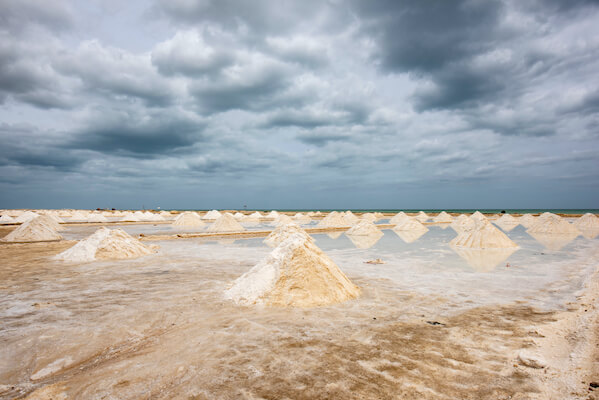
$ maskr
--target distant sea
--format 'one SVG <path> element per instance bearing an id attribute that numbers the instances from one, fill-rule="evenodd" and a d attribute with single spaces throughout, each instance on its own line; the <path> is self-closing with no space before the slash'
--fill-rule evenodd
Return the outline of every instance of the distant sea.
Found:
<path id="1" fill-rule="evenodd" d="M 366 212 L 397 213 L 403 211 L 409 213 L 416 213 L 423 210 L 426 213 L 438 213 L 442 211 L 453 213 L 472 213 L 476 211 L 486 214 L 492 214 L 499 213 L 503 211 L 510 214 L 524 214 L 529 213 L 533 214 L 547 212 L 559 214 L 583 214 L 588 213 L 599 214 L 599 209 L 349 209 L 353 212 L 357 212 L 361 213 Z M 346 211 L 347 209 L 276 209 L 277 211 L 288 212 L 298 212 L 319 211 L 323 212 L 340 211 Z M 270 212 L 272 209 L 252 209 L 248 208 L 247 211 L 253 211 Z M 192 211 L 208 211 L 210 210 L 196 209 Z M 176 209 L 180 211 L 191 211 L 187 209 Z"/>

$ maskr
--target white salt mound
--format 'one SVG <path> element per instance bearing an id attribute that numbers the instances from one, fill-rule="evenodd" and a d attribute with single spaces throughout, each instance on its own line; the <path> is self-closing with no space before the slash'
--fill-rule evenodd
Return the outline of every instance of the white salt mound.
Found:
<path id="1" fill-rule="evenodd" d="M 310 240 L 301 234 L 297 233 L 291 235 L 277 246 L 268 256 L 246 273 L 235 280 L 232 287 L 225 291 L 224 297 L 242 305 L 262 304 L 270 306 L 290 307 L 308 307 L 323 306 L 337 303 L 356 298 L 360 295 L 360 289 L 349 280 L 332 260 Z"/>
<path id="2" fill-rule="evenodd" d="M 378 219 L 376 215 L 372 213 L 364 213 L 366 214 L 362 214 L 360 219 L 372 222 L 376 222 Z"/>
<path id="3" fill-rule="evenodd" d="M 443 211 L 433 218 L 434 222 L 441 223 L 449 223 L 453 222 L 453 218 L 451 215 L 444 211 Z"/>
<path id="4" fill-rule="evenodd" d="M 180 214 L 171 225 L 174 227 L 189 228 L 196 228 L 204 226 L 205 224 L 201 217 L 197 213 L 193 212 L 185 212 Z"/>
<path id="5" fill-rule="evenodd" d="M 104 227 L 101 227 L 93 234 L 85 239 L 81 240 L 71 248 L 54 257 L 59 260 L 78 262 L 86 262 L 101 259 L 128 259 L 143 256 L 154 253 L 154 250 L 129 235 L 121 229 L 115 229 L 111 230 Z"/>
<path id="6" fill-rule="evenodd" d="M 0 224 L 5 224 L 14 223 L 15 221 L 13 218 L 8 215 L 4 214 L 0 216 Z"/>
<path id="7" fill-rule="evenodd" d="M 42 215 L 36 218 L 38 222 L 42 222 L 52 229 L 56 231 L 59 231 L 64 230 L 63 226 L 62 226 L 51 217 L 47 215 Z"/>
<path id="8" fill-rule="evenodd" d="M 533 233 L 562 234 L 575 234 L 577 235 L 581 233 L 576 227 L 561 217 L 554 214 L 549 213 L 545 213 L 538 217 L 536 221 L 526 232 Z"/>
<path id="9" fill-rule="evenodd" d="M 140 218 L 133 213 L 129 212 L 127 213 L 125 213 L 121 220 L 123 222 L 138 222 L 142 220 Z"/>
<path id="10" fill-rule="evenodd" d="M 270 247 L 275 247 L 285 240 L 289 237 L 295 234 L 305 235 L 307 241 L 308 240 L 313 241 L 313 238 L 296 224 L 292 222 L 291 223 L 280 225 L 268 235 L 266 239 L 262 241 Z"/>
<path id="11" fill-rule="evenodd" d="M 263 218 L 263 215 L 259 212 L 257 211 L 249 215 L 250 218 L 259 220 L 259 219 Z"/>
<path id="12" fill-rule="evenodd" d="M 427 232 L 429 229 L 419 221 L 417 219 L 413 218 L 409 218 L 405 220 L 400 224 L 396 225 L 393 229 L 393 230 L 398 231 L 404 231 L 423 232 Z"/>
<path id="13" fill-rule="evenodd" d="M 212 210 L 208 212 L 201 218 L 206 219 L 210 219 L 215 220 L 221 217 L 223 215 L 218 211 L 216 210 Z"/>
<path id="14" fill-rule="evenodd" d="M 431 218 L 425 213 L 426 212 L 421 211 L 413 218 L 415 218 L 421 222 L 425 222 Z"/>
<path id="15" fill-rule="evenodd" d="M 318 228 L 341 227 L 345 227 L 349 226 L 345 219 L 343 214 L 333 211 L 321 220 L 316 226 Z"/>
<path id="16" fill-rule="evenodd" d="M 502 228 L 505 231 L 509 231 L 516 227 L 516 226 L 520 224 L 520 221 L 509 214 L 505 214 L 498 218 L 495 222 L 495 224 Z"/>
<path id="17" fill-rule="evenodd" d="M 346 235 L 363 236 L 378 235 L 383 233 L 376 227 L 376 225 L 371 222 L 367 220 L 361 220 L 354 224 L 347 232 L 346 230 Z"/>
<path id="18" fill-rule="evenodd" d="M 280 214 L 277 211 L 273 210 L 265 217 L 269 218 L 274 219 L 278 218 Z"/>
<path id="19" fill-rule="evenodd" d="M 280 214 L 278 218 L 275 221 L 275 225 L 278 226 L 285 225 L 293 222 L 292 218 L 287 215 L 283 214 Z"/>
<path id="20" fill-rule="evenodd" d="M 245 229 L 236 219 L 229 215 L 223 215 L 218 218 L 206 229 L 206 232 L 214 232 L 212 233 L 221 232 L 236 232 L 245 231 Z"/>
<path id="21" fill-rule="evenodd" d="M 514 248 L 519 247 L 511 239 L 485 219 L 486 220 L 476 220 L 473 228 L 460 232 L 457 237 L 450 242 L 451 245 L 457 247 L 484 249 L 509 248 Z"/>
<path id="22" fill-rule="evenodd" d="M 30 211 L 26 211 L 18 216 L 15 220 L 16 223 L 24 223 L 32 220 L 40 216 L 40 215 L 34 212 Z"/>
<path id="23" fill-rule="evenodd" d="M 530 228 L 536 222 L 536 218 L 531 214 L 526 214 L 522 216 L 519 219 L 520 224 L 526 228 Z"/>
<path id="24" fill-rule="evenodd" d="M 81 211 L 77 210 L 70 215 L 70 220 L 73 221 L 86 221 L 88 216 L 87 214 Z"/>
<path id="25" fill-rule="evenodd" d="M 397 225 L 404 222 L 406 219 L 410 218 L 409 216 L 402 211 L 398 213 L 389 220 L 389 224 Z"/>
<path id="26" fill-rule="evenodd" d="M 107 218 L 103 215 L 99 213 L 93 213 L 87 217 L 87 222 L 94 223 L 99 223 L 108 222 Z"/>
<path id="27" fill-rule="evenodd" d="M 464 214 L 462 214 L 457 217 L 454 220 L 450 225 L 455 231 L 459 233 L 460 232 L 471 228 L 474 227 L 475 221 L 473 220 L 469 217 Z"/>
<path id="28" fill-rule="evenodd" d="M 599 219 L 595 214 L 587 213 L 577 219 L 574 223 L 576 227 L 582 230 L 599 230 Z"/>
<path id="29" fill-rule="evenodd" d="M 34 219 L 24 223 L 0 240 L 4 242 L 27 242 L 50 241 L 60 240 L 64 238 L 50 225 L 42 217 L 38 217 Z"/>
<path id="30" fill-rule="evenodd" d="M 344 213 L 343 217 L 346 222 L 348 226 L 352 226 L 359 221 L 359 218 L 349 210 Z"/>
<path id="31" fill-rule="evenodd" d="M 480 211 L 475 211 L 470 217 L 471 219 L 479 221 L 487 220 L 488 219 L 484 216 L 485 215 L 479 212 Z"/>
<path id="32" fill-rule="evenodd" d="M 240 220 L 244 218 L 246 216 L 243 213 L 237 212 L 232 216 L 237 220 Z"/>

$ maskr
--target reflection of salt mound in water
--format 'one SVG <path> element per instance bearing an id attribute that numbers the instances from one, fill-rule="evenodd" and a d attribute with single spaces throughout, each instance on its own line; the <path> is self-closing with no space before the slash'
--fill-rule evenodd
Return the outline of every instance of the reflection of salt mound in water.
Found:
<path id="1" fill-rule="evenodd" d="M 389 220 L 389 224 L 396 225 L 403 223 L 406 219 L 411 218 L 408 216 L 403 211 L 398 213 Z"/>
<path id="2" fill-rule="evenodd" d="M 574 232 L 566 233 L 553 233 L 535 232 L 527 231 L 535 240 L 544 246 L 547 250 L 554 251 L 558 251 L 574 240 L 579 234 L 579 232 L 573 233 Z"/>
<path id="3" fill-rule="evenodd" d="M 444 211 L 443 211 L 433 218 L 433 221 L 437 223 L 449 223 L 453 222 L 454 219 L 453 218 L 451 215 Z"/>
<path id="4" fill-rule="evenodd" d="M 399 236 L 404 242 L 409 243 L 413 243 L 426 233 L 428 230 L 411 231 L 407 231 L 397 230 L 393 229 L 393 232 Z"/>
<path id="5" fill-rule="evenodd" d="M 579 228 L 579 229 L 583 236 L 587 239 L 593 239 L 599 236 L 599 228 L 595 229 L 591 228 Z"/>
<path id="6" fill-rule="evenodd" d="M 359 297 L 360 292 L 359 288 L 351 282 L 328 256 L 311 241 L 301 234 L 293 234 L 277 246 L 268 256 L 246 273 L 233 282 L 233 286 L 225 292 L 225 297 L 243 305 L 262 304 L 273 306 L 281 306 L 306 307 L 323 306 L 342 302 Z"/>
<path id="7" fill-rule="evenodd" d="M 530 228 L 536 222 L 536 218 L 531 214 L 525 214 L 519 218 L 519 220 L 520 224 L 526 228 Z"/>
<path id="8" fill-rule="evenodd" d="M 344 218 L 343 214 L 338 212 L 334 211 L 330 213 L 317 224 L 317 228 L 340 227 L 344 227 L 348 226 L 348 225 Z"/>
<path id="9" fill-rule="evenodd" d="M 5 242 L 27 242 L 50 241 L 62 240 L 62 236 L 50 225 L 41 217 L 39 217 L 24 223 L 11 232 L 3 238 L 0 241 Z"/>
<path id="10" fill-rule="evenodd" d="M 414 218 L 418 220 L 420 222 L 425 222 L 429 220 L 430 218 L 425 212 L 421 211 L 413 218 Z"/>
<path id="11" fill-rule="evenodd" d="M 517 249 L 515 248 L 505 248 L 483 249 L 456 247 L 452 246 L 452 249 L 462 258 L 475 270 L 479 272 L 490 272 L 498 265 L 506 261 Z"/>
<path id="12" fill-rule="evenodd" d="M 347 235 L 347 236 L 355 247 L 359 249 L 367 249 L 373 246 L 384 236 L 383 232 L 379 231 L 380 232 L 369 235 Z"/>
<path id="13" fill-rule="evenodd" d="M 587 213 L 575 220 L 574 225 L 580 230 L 599 230 L 599 219 L 595 214 Z"/>
<path id="14" fill-rule="evenodd" d="M 495 221 L 495 224 L 501 228 L 503 230 L 508 232 L 515 228 L 516 226 L 520 224 L 520 221 L 509 214 L 505 214 L 499 218 Z"/>
<path id="15" fill-rule="evenodd" d="M 360 220 L 349 229 L 346 233 L 346 235 L 352 235 L 365 236 L 376 235 L 382 232 L 376 227 L 376 225 L 371 222 L 367 220 Z"/>
<path id="16" fill-rule="evenodd" d="M 0 216 L 0 224 L 7 224 L 14 223 L 15 221 L 13 218 L 8 215 L 4 214 Z"/>
<path id="17" fill-rule="evenodd" d="M 576 227 L 561 217 L 554 214 L 548 213 L 543 213 L 537 220 L 527 231 L 529 233 L 537 233 L 560 234 L 574 234 L 578 235 L 580 233 Z"/>
<path id="18" fill-rule="evenodd" d="M 205 224 L 201 217 L 195 212 L 188 212 L 190 211 L 179 214 L 173 223 L 172 222 L 172 227 L 187 228 L 196 228 L 203 227 Z"/>
<path id="19" fill-rule="evenodd" d="M 245 228 L 230 215 L 223 215 L 220 217 L 206 229 L 206 232 L 218 233 L 220 232 L 224 233 L 227 232 L 236 232 L 245 231 Z"/>
<path id="20" fill-rule="evenodd" d="M 126 259 L 135 258 L 153 253 L 155 251 L 129 235 L 121 229 L 114 229 L 112 230 L 102 227 L 93 234 L 85 239 L 81 240 L 71 248 L 57 255 L 55 258 L 60 260 L 78 262 L 83 262 L 92 261 L 98 259 Z"/>
<path id="21" fill-rule="evenodd" d="M 34 212 L 30 211 L 26 211 L 15 218 L 15 222 L 18 223 L 25 223 L 34 219 L 40 216 L 40 215 Z"/>
<path id="22" fill-rule="evenodd" d="M 342 231 L 335 231 L 337 232 L 333 232 L 327 233 L 327 236 L 331 239 L 335 240 L 339 238 L 344 232 Z"/>
<path id="23" fill-rule="evenodd" d="M 486 220 L 476 220 L 473 228 L 460 232 L 450 243 L 451 246 L 459 247 L 485 249 L 494 248 L 517 248 L 518 246 L 511 239 L 485 219 Z"/>
<path id="24" fill-rule="evenodd" d="M 476 221 L 486 221 L 487 219 L 485 215 L 478 211 L 476 211 L 469 217 L 472 219 Z"/>
<path id="25" fill-rule="evenodd" d="M 94 223 L 101 223 L 108 222 L 107 218 L 103 215 L 99 213 L 93 213 L 89 215 L 87 219 L 87 222 Z"/>
<path id="26" fill-rule="evenodd" d="M 284 225 L 288 224 L 293 223 L 293 220 L 289 216 L 284 214 L 280 214 L 278 218 L 274 221 L 276 226 Z"/>
<path id="27" fill-rule="evenodd" d="M 288 224 L 283 225 L 279 225 L 276 229 L 271 232 L 263 242 L 270 247 L 275 247 L 277 246 L 291 236 L 297 234 L 306 236 L 306 240 L 313 241 L 312 237 L 308 234 L 296 224 L 292 222 Z"/>
<path id="28" fill-rule="evenodd" d="M 462 214 L 455 218 L 454 221 L 449 225 L 458 233 L 473 228 L 475 224 L 475 221 L 464 214 Z"/>
<path id="29" fill-rule="evenodd" d="M 222 215 L 219 211 L 215 210 L 212 210 L 208 212 L 201 218 L 204 219 L 211 219 L 215 220 L 222 216 Z"/>
<path id="30" fill-rule="evenodd" d="M 359 219 L 359 218 L 349 210 L 344 213 L 343 217 L 349 227 L 353 225 L 360 220 Z"/>

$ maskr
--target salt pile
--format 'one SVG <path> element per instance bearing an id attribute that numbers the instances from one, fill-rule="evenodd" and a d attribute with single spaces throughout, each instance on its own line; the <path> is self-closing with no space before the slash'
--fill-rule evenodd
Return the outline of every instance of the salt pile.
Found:
<path id="1" fill-rule="evenodd" d="M 86 221 L 87 219 L 87 214 L 82 212 L 82 211 L 77 210 L 70 215 L 70 220 L 73 221 Z"/>
<path id="2" fill-rule="evenodd" d="M 414 218 L 409 218 L 405 220 L 400 224 L 396 225 L 393 229 L 395 231 L 402 231 L 423 232 L 427 232 L 429 229 L 421 223 L 421 222 Z"/>
<path id="3" fill-rule="evenodd" d="M 475 226 L 475 221 L 469 217 L 463 214 L 462 214 L 455 218 L 454 220 L 450 225 L 455 231 L 459 233 L 465 230 L 471 229 Z"/>
<path id="4" fill-rule="evenodd" d="M 204 219 L 211 219 L 215 220 L 221 217 L 223 215 L 218 211 L 216 210 L 212 210 L 208 212 L 201 218 Z"/>
<path id="5" fill-rule="evenodd" d="M 389 224 L 397 225 L 403 223 L 407 218 L 411 218 L 409 216 L 402 211 L 398 213 L 389 220 Z"/>
<path id="6" fill-rule="evenodd" d="M 343 217 L 349 227 L 353 225 L 360 220 L 359 219 L 355 214 L 354 214 L 350 211 L 349 210 L 344 213 Z"/>
<path id="7" fill-rule="evenodd" d="M 495 221 L 496 226 L 497 225 L 505 231 L 510 231 L 520 224 L 520 221 L 509 214 L 505 214 L 499 218 Z"/>
<path id="8" fill-rule="evenodd" d="M 469 217 L 472 219 L 476 221 L 481 221 L 486 220 L 488 219 L 484 216 L 485 215 L 479 212 L 480 211 L 476 211 Z"/>
<path id="9" fill-rule="evenodd" d="M 364 220 L 372 222 L 376 222 L 378 218 L 377 218 L 375 214 L 371 213 L 366 213 L 361 215 L 361 219 Z"/>
<path id="10" fill-rule="evenodd" d="M 414 218 L 421 222 L 425 222 L 430 218 L 427 214 L 422 211 L 420 211 Z"/>
<path id="11" fill-rule="evenodd" d="M 483 249 L 508 248 L 517 248 L 518 246 L 511 239 L 485 219 L 486 220 L 476 220 L 473 228 L 461 232 L 450 243 L 452 246 L 459 247 Z"/>
<path id="12" fill-rule="evenodd" d="M 158 214 L 153 213 L 149 211 L 146 211 L 144 214 L 145 220 L 148 221 L 164 221 L 164 218 Z"/>
<path id="13" fill-rule="evenodd" d="M 107 218 L 103 215 L 99 213 L 93 213 L 89 215 L 87 219 L 87 222 L 94 223 L 101 223 L 108 222 Z"/>
<path id="14" fill-rule="evenodd" d="M 279 217 L 279 213 L 277 211 L 273 210 L 266 216 L 268 218 L 275 219 Z"/>
<path id="15" fill-rule="evenodd" d="M 308 240 L 313 241 L 313 238 L 296 224 L 294 223 L 287 223 L 289 224 L 280 225 L 268 235 L 266 239 L 262 241 L 270 247 L 275 247 L 277 246 L 291 236 L 295 234 L 305 235 L 307 241 Z"/>
<path id="16" fill-rule="evenodd" d="M 174 227 L 187 228 L 194 228 L 203 227 L 205 224 L 201 217 L 195 212 L 185 212 L 177 216 L 177 217 L 171 225 Z"/>
<path id="17" fill-rule="evenodd" d="M 341 227 L 345 227 L 349 226 L 345 220 L 344 215 L 336 211 L 332 211 L 315 226 L 318 228 Z"/>
<path id="18" fill-rule="evenodd" d="M 543 213 L 536 221 L 527 231 L 529 233 L 536 233 L 559 234 L 580 234 L 577 228 L 561 217 L 551 213 Z"/>
<path id="19" fill-rule="evenodd" d="M 356 298 L 360 295 L 360 289 L 349 280 L 338 267 L 326 254 L 304 235 L 295 232 L 278 245 L 268 256 L 246 273 L 233 282 L 233 286 L 225 292 L 224 297 L 242 305 L 262 304 L 270 306 L 290 307 L 308 307 L 323 306 L 342 302 Z"/>
<path id="20" fill-rule="evenodd" d="M 145 213 L 141 211 L 136 211 L 132 214 L 140 221 L 147 221 L 147 217 Z"/>
<path id="21" fill-rule="evenodd" d="M 38 217 L 37 218 L 38 222 L 44 223 L 47 226 L 53 230 L 58 231 L 64 230 L 64 229 L 56 220 L 51 217 L 47 215 L 42 215 Z"/>
<path id="22" fill-rule="evenodd" d="M 237 212 L 232 216 L 237 220 L 240 220 L 244 218 L 246 216 L 243 213 Z"/>
<path id="23" fill-rule="evenodd" d="M 263 216 L 260 212 L 257 211 L 249 215 L 249 218 L 255 219 L 258 220 L 259 220 L 264 217 Z"/>
<path id="24" fill-rule="evenodd" d="M 383 213 L 379 212 L 375 212 L 374 214 L 377 219 L 377 220 L 385 218 L 385 215 Z"/>
<path id="25" fill-rule="evenodd" d="M 14 223 L 15 221 L 13 218 L 8 215 L 4 214 L 0 216 L 0 224 L 7 224 Z"/>
<path id="26" fill-rule="evenodd" d="M 280 214 L 278 218 L 274 221 L 274 224 L 277 226 L 288 224 L 293 222 L 292 218 L 287 215 L 283 214 Z"/>
<path id="27" fill-rule="evenodd" d="M 443 211 L 433 218 L 434 222 L 439 223 L 449 223 L 453 222 L 453 218 L 451 215 L 444 211 Z"/>
<path id="28" fill-rule="evenodd" d="M 234 218 L 229 215 L 222 215 L 213 223 L 206 229 L 206 232 L 214 232 L 212 233 L 221 232 L 236 232 L 245 231 L 245 228 Z"/>
<path id="29" fill-rule="evenodd" d="M 382 232 L 377 228 L 375 224 L 367 220 L 360 220 L 349 229 L 345 234 L 349 236 L 354 235 L 359 236 L 382 235 Z"/>
<path id="30" fill-rule="evenodd" d="M 306 223 L 310 222 L 312 218 L 300 212 L 299 212 L 294 215 L 293 219 L 299 222 Z"/>
<path id="31" fill-rule="evenodd" d="M 599 219 L 595 214 L 587 213 L 577 219 L 574 223 L 575 226 L 581 230 L 599 230 Z"/>
<path id="32" fill-rule="evenodd" d="M 25 223 L 34 219 L 40 216 L 40 215 L 34 212 L 30 211 L 26 211 L 18 216 L 15 220 L 15 223 Z"/>
<path id="33" fill-rule="evenodd" d="M 154 253 L 154 250 L 129 235 L 121 229 L 115 229 L 111 230 L 104 227 L 101 227 L 93 234 L 85 239 L 81 240 L 71 248 L 54 257 L 59 260 L 78 262 L 86 262 L 101 259 L 127 259 L 139 257 Z"/>
<path id="34" fill-rule="evenodd" d="M 141 221 L 134 213 L 128 212 L 129 213 L 125 213 L 121 220 L 123 222 L 137 222 Z"/>
<path id="35" fill-rule="evenodd" d="M 526 228 L 530 228 L 536 222 L 536 218 L 531 214 L 526 214 L 522 216 L 519 219 L 520 224 Z"/>
<path id="36" fill-rule="evenodd" d="M 39 217 L 24 223 L 4 237 L 0 241 L 5 242 L 26 242 L 49 241 L 61 240 L 62 236 L 51 226 L 49 226 L 43 218 Z"/>

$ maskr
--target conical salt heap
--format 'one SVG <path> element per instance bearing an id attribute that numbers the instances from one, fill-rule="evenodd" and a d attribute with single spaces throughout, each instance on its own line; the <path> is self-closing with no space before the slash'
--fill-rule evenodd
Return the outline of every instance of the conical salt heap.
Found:
<path id="1" fill-rule="evenodd" d="M 402 211 L 398 213 L 389 220 L 389 224 L 396 225 L 403 223 L 406 219 L 410 218 L 409 216 Z"/>
<path id="2" fill-rule="evenodd" d="M 141 221 L 141 219 L 133 213 L 129 212 L 128 212 L 126 213 L 125 213 L 121 220 L 123 222 L 137 222 Z"/>
<path id="3" fill-rule="evenodd" d="M 349 210 L 344 213 L 343 217 L 347 224 L 350 226 L 354 225 L 359 219 L 357 216 L 350 211 Z"/>
<path id="4" fill-rule="evenodd" d="M 293 219 L 298 222 L 304 223 L 308 223 L 311 221 L 311 217 L 300 212 L 299 212 L 294 215 Z"/>
<path id="5" fill-rule="evenodd" d="M 64 239 L 51 225 L 48 225 L 47 220 L 41 217 L 38 217 L 22 224 L 3 238 L 0 241 L 5 242 L 27 242 L 50 241 L 54 241 Z"/>
<path id="6" fill-rule="evenodd" d="M 263 216 L 260 212 L 259 212 L 257 211 L 249 215 L 249 218 L 259 220 L 264 217 Z"/>
<path id="7" fill-rule="evenodd" d="M 454 219 L 453 218 L 451 215 L 444 211 L 443 211 L 433 218 L 433 221 L 437 223 L 449 223 L 453 222 Z"/>
<path id="8" fill-rule="evenodd" d="M 574 224 L 578 229 L 583 230 L 599 230 L 599 219 L 595 214 L 587 213 L 575 220 Z"/>
<path id="9" fill-rule="evenodd" d="M 100 213 L 93 213 L 89 215 L 87 219 L 87 222 L 94 223 L 99 223 L 108 222 L 107 218 L 103 215 Z"/>
<path id="10" fill-rule="evenodd" d="M 480 212 L 479 211 L 475 211 L 470 217 L 472 219 L 478 221 L 484 221 L 488 220 L 486 216 Z"/>
<path id="11" fill-rule="evenodd" d="M 246 216 L 243 213 L 237 212 L 232 216 L 237 220 L 241 220 Z"/>
<path id="12" fill-rule="evenodd" d="M 345 220 L 344 215 L 336 211 L 332 211 L 315 226 L 318 228 L 341 227 L 345 227 L 349 226 Z"/>
<path id="13" fill-rule="evenodd" d="M 427 232 L 429 229 L 419 221 L 415 218 L 409 218 L 405 220 L 400 224 L 396 225 L 393 229 L 395 231 L 402 231 L 423 232 Z"/>
<path id="14" fill-rule="evenodd" d="M 47 215 L 41 215 L 35 219 L 39 220 L 38 221 L 38 222 L 42 222 L 52 229 L 58 232 L 65 229 L 63 226 L 59 224 L 56 220 L 51 217 Z"/>
<path id="15" fill-rule="evenodd" d="M 204 219 L 211 219 L 215 220 L 221 217 L 223 215 L 218 211 L 216 210 L 212 210 L 208 212 L 201 218 Z"/>
<path id="16" fill-rule="evenodd" d="M 236 220 L 232 216 L 225 214 L 215 220 L 215 222 L 210 225 L 206 230 L 206 232 L 216 233 L 235 232 L 245 231 L 245 228 Z"/>
<path id="17" fill-rule="evenodd" d="M 26 211 L 15 218 L 15 223 L 25 223 L 34 219 L 40 216 L 39 214 L 31 211 Z"/>
<path id="18" fill-rule="evenodd" d="M 375 212 L 374 214 L 378 221 L 379 220 L 385 218 L 385 215 L 383 213 L 379 212 Z"/>
<path id="19" fill-rule="evenodd" d="M 485 219 L 486 220 L 476 220 L 473 228 L 463 231 L 455 238 L 449 244 L 456 247 L 484 249 L 509 248 L 517 248 L 518 246 L 511 239 Z"/>
<path id="20" fill-rule="evenodd" d="M 292 235 L 295 234 L 305 235 L 307 240 L 313 241 L 313 238 L 295 223 L 293 222 L 277 226 L 277 228 L 271 232 L 263 242 L 270 247 L 275 247 Z"/>
<path id="21" fill-rule="evenodd" d="M 352 226 L 349 230 L 344 233 L 349 236 L 363 236 L 380 235 L 384 234 L 376 227 L 376 225 L 371 222 L 367 220 L 360 220 Z"/>
<path id="22" fill-rule="evenodd" d="M 536 223 L 536 218 L 531 214 L 526 214 L 522 216 L 519 219 L 520 224 L 526 228 L 529 228 Z"/>
<path id="23" fill-rule="evenodd" d="M 280 214 L 275 210 L 273 210 L 265 217 L 269 218 L 274 219 L 278 218 Z"/>
<path id="24" fill-rule="evenodd" d="M 376 222 L 378 219 L 375 214 L 371 213 L 366 213 L 361 215 L 360 219 L 372 222 Z"/>
<path id="25" fill-rule="evenodd" d="M 292 218 L 287 215 L 283 214 L 280 214 L 279 216 L 274 222 L 276 226 L 285 225 L 293 222 Z"/>
<path id="26" fill-rule="evenodd" d="M 278 245 L 268 256 L 246 273 L 233 282 L 233 286 L 224 293 L 225 298 L 230 299 L 239 304 L 247 305 L 262 304 L 269 306 L 290 307 L 309 307 L 324 306 L 342 302 L 356 298 L 360 295 L 360 289 L 349 280 L 332 260 L 310 240 L 306 236 L 299 233 L 294 233 Z"/>
<path id="27" fill-rule="evenodd" d="M 520 221 L 509 214 L 504 214 L 494 222 L 497 225 L 505 231 L 510 231 L 520 224 Z"/>
<path id="28" fill-rule="evenodd" d="M 7 224 L 14 223 L 15 221 L 13 218 L 8 215 L 4 214 L 0 216 L 0 224 Z"/>
<path id="29" fill-rule="evenodd" d="M 84 211 L 77 210 L 70 215 L 70 220 L 73 221 L 86 221 L 88 216 L 87 213 L 82 212 Z"/>
<path id="30" fill-rule="evenodd" d="M 577 235 L 581 233 L 576 227 L 561 217 L 557 215 L 550 213 L 543 213 L 536 221 L 527 231 L 529 233 L 536 233 L 559 234 L 575 234 Z"/>
<path id="31" fill-rule="evenodd" d="M 426 212 L 421 211 L 414 217 L 414 218 L 421 222 L 425 222 L 431 218 L 425 213 Z"/>
<path id="32" fill-rule="evenodd" d="M 167 220 L 172 218 L 173 216 L 170 212 L 166 211 L 162 211 L 158 214 L 164 219 Z"/>
<path id="33" fill-rule="evenodd" d="M 143 256 L 154 253 L 154 250 L 129 235 L 121 229 L 115 229 L 111 230 L 101 226 L 96 232 L 85 239 L 81 240 L 71 248 L 54 257 L 59 260 L 78 262 L 86 262 L 98 259 L 128 259 Z"/>
<path id="34" fill-rule="evenodd" d="M 465 230 L 471 229 L 475 226 L 475 221 L 469 217 L 464 214 L 462 214 L 455 218 L 454 221 L 449 225 L 458 233 L 459 233 Z"/>
<path id="35" fill-rule="evenodd" d="M 203 227 L 205 224 L 201 217 L 195 212 L 188 212 L 183 213 L 179 215 L 171 225 L 172 227 L 185 228 L 196 228 Z"/>

